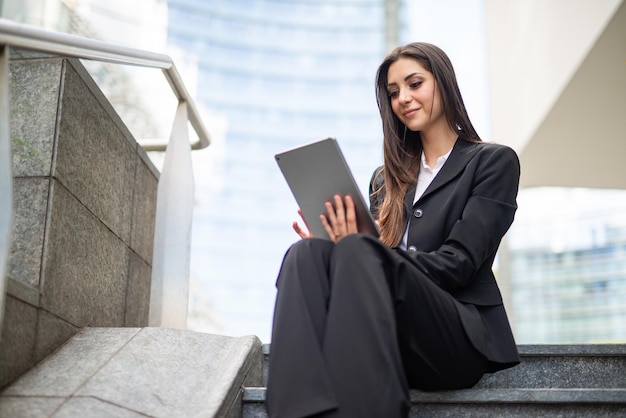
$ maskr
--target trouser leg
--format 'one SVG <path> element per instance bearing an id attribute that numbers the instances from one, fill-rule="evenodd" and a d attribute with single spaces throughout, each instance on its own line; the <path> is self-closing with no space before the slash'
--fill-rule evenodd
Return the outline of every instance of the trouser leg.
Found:
<path id="1" fill-rule="evenodd" d="M 305 240 L 291 248 L 284 261 L 279 276 L 269 369 L 268 394 L 268 408 L 271 416 L 280 417 L 300 416 L 327 411 L 319 416 L 332 417 L 404 417 L 408 411 L 408 392 L 398 349 L 392 299 L 385 278 L 384 266 L 373 247 L 360 245 L 361 236 L 348 236 L 335 245 L 323 240 Z"/>
<path id="2" fill-rule="evenodd" d="M 334 244 L 329 241 L 317 239 L 301 240 L 292 246 L 286 254 L 278 277 L 268 372 L 267 397 L 267 406 L 271 417 L 301 417 L 334 408 L 337 404 L 321 349 L 325 331 L 329 293 L 328 265 Z"/>
<path id="3" fill-rule="evenodd" d="M 331 259 L 330 274 L 332 290 L 328 313 L 328 319 L 323 349 L 327 367 L 331 372 L 330 377 L 339 405 L 338 413 L 329 417 L 403 417 L 408 414 L 409 406 L 408 386 L 405 378 L 397 340 L 393 297 L 390 289 L 386 263 L 380 253 L 381 248 L 387 248 L 376 241 L 367 239 L 362 235 L 349 235 L 337 244 Z"/>

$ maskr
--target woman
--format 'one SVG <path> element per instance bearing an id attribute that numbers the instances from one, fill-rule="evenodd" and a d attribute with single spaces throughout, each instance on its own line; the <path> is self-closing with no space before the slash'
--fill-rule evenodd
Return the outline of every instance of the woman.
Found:
<path id="1" fill-rule="evenodd" d="M 377 69 L 376 94 L 383 125 L 384 143 L 384 165 L 375 171 L 370 184 L 371 211 L 380 224 L 380 239 L 359 233 L 350 196 L 338 196 L 326 205 L 327 214 L 320 216 L 330 239 L 311 238 L 296 222 L 293 229 L 303 238 L 287 251 L 277 282 L 278 290 L 274 317 L 267 397 L 268 409 L 271 417 L 407 417 L 409 405 L 408 389 L 437 390 L 468 388 L 477 383 L 484 374 L 517 365 L 519 357 L 495 278 L 491 269 L 499 243 L 514 219 L 519 178 L 519 161 L 513 149 L 500 145 L 483 143 L 472 126 L 464 106 L 451 63 L 445 53 L 431 44 L 414 43 L 395 49 Z"/>

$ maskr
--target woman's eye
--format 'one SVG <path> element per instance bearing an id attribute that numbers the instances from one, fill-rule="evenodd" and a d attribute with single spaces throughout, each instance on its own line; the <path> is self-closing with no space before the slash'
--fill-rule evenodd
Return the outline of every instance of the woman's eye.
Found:
<path id="1" fill-rule="evenodd" d="M 393 98 L 397 96 L 398 95 L 398 91 L 391 91 L 389 92 L 388 93 L 388 97 Z"/>
<path id="2" fill-rule="evenodd" d="M 410 84 L 410 86 L 411 88 L 415 88 L 419 87 L 422 83 L 422 81 L 417 81 Z"/>

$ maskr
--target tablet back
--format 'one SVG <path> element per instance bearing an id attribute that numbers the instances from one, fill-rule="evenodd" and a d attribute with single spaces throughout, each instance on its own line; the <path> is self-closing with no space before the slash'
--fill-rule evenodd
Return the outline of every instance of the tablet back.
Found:
<path id="1" fill-rule="evenodd" d="M 292 149 L 275 155 L 276 160 L 302 212 L 311 233 L 317 238 L 329 238 L 319 218 L 320 214 L 326 214 L 325 201 L 333 201 L 334 194 L 350 195 L 355 203 L 359 232 L 366 233 L 378 237 L 379 232 L 366 203 L 355 181 L 336 140 L 332 137 Z"/>

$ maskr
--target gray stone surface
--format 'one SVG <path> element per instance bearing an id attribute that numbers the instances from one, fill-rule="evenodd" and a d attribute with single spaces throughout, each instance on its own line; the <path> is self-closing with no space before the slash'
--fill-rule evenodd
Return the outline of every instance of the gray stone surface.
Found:
<path id="1" fill-rule="evenodd" d="M 624 407 L 617 405 L 586 405 L 552 404 L 537 405 L 526 403 L 528 404 L 497 405 L 487 404 L 469 404 L 447 405 L 438 404 L 416 405 L 410 411 L 409 418 L 477 418 L 527 418 L 531 417 L 552 418 L 609 418 L 625 417 L 626 411 Z"/>
<path id="2" fill-rule="evenodd" d="M 136 153 L 128 138 L 122 132 L 76 71 L 74 67 L 79 63 L 66 64 L 64 88 L 62 94 L 62 111 L 59 127 L 56 163 L 54 174 L 80 201 L 126 243 L 130 245 L 133 188 L 135 173 Z"/>
<path id="3" fill-rule="evenodd" d="M 479 382 L 474 387 L 481 388 L 499 388 L 508 387 L 508 370 L 504 370 L 491 374 L 485 374 Z"/>
<path id="4" fill-rule="evenodd" d="M 14 211 L 11 248 L 10 247 L 8 272 L 9 276 L 23 283 L 35 288 L 39 288 L 39 282 L 43 249 L 46 215 L 48 200 L 49 178 L 41 177 L 31 177 L 27 178 L 14 178 Z"/>
<path id="5" fill-rule="evenodd" d="M 76 393 L 81 396 L 96 396 L 112 403 L 156 417 L 220 416 L 223 401 L 229 396 L 236 397 L 238 390 L 230 385 L 238 379 L 244 380 L 242 367 L 250 354 L 260 350 L 261 343 L 254 337 L 233 338 L 187 331 L 158 328 L 145 328 Z"/>
<path id="6" fill-rule="evenodd" d="M 137 144 L 136 149 L 137 154 L 140 159 L 143 163 L 157 180 L 160 178 L 160 172 L 155 166 L 147 152 L 143 148 Z M 156 152 L 154 151 L 150 154 L 157 156 L 163 156 L 162 152 Z"/>
<path id="7" fill-rule="evenodd" d="M 551 387 L 556 388 L 601 388 L 605 387 L 626 388 L 626 356 L 619 357 L 603 356 L 561 356 L 555 355 L 550 357 L 524 357 L 522 363 L 518 366 L 509 370 L 507 379 L 508 387 L 517 388 Z"/>
<path id="8" fill-rule="evenodd" d="M 158 172 L 78 60 L 68 60 L 43 54 L 11 50 L 11 120 L 16 212 L 10 253 L 7 293 L 10 297 L 4 323 L 5 336 L 0 347 L 0 389 L 12 381 L 62 344 L 82 326 L 147 326 L 155 208 Z"/>
<path id="9" fill-rule="evenodd" d="M 474 387 L 482 389 L 503 388 L 626 388 L 626 344 L 590 344 L 586 345 L 519 345 L 521 364 L 492 374 L 486 374 Z M 264 385 L 267 381 L 270 345 L 266 343 L 263 347 L 264 359 Z"/>
<path id="10" fill-rule="evenodd" d="M 601 389 L 578 388 L 562 389 L 545 388 L 503 389 L 480 389 L 472 388 L 460 390 L 436 392 L 423 392 L 415 390 L 411 390 L 411 402 L 415 404 L 436 403 L 455 404 L 460 403 L 538 403 L 574 403 L 578 404 L 595 403 L 602 403 L 623 404 L 626 408 L 626 390 L 609 388 Z"/>
<path id="11" fill-rule="evenodd" d="M 66 398 L 72 395 L 92 376 L 116 355 L 122 347 L 130 341 L 141 329 L 135 328 L 88 328 L 78 333 L 65 345 L 16 381 L 0 394 L 0 398 L 6 396 L 37 397 L 61 397 Z"/>
<path id="12" fill-rule="evenodd" d="M 10 59 L 15 60 L 29 58 L 27 59 L 40 58 L 60 58 L 56 55 L 44 52 L 34 51 L 26 49 L 15 48 L 11 48 L 10 53 Z"/>
<path id="13" fill-rule="evenodd" d="M 136 254 L 133 252 L 129 252 L 129 266 L 124 325 L 132 327 L 143 327 L 148 326 L 151 283 L 151 269 L 149 265 Z"/>
<path id="14" fill-rule="evenodd" d="M 146 417 L 146 415 L 120 407 L 98 399 L 82 397 L 69 398 L 51 418 L 75 418 L 79 417 L 100 418 L 137 418 Z"/>
<path id="15" fill-rule="evenodd" d="M 243 404 L 242 415 L 243 418 L 267 418 L 268 414 L 264 403 L 256 402 L 251 402 Z"/>
<path id="16" fill-rule="evenodd" d="M 584 345 L 520 345 L 519 350 L 522 362 L 516 367 L 487 375 L 472 389 L 443 392 L 427 392 L 411 391 L 412 408 L 409 417 L 527 417 L 531 416 L 554 417 L 626 417 L 626 344 Z M 267 418 L 265 402 L 266 391 L 264 387 L 246 387 L 243 396 L 243 418 Z M 263 347 L 265 375 L 266 380 L 270 345 L 266 343 Z"/>
<path id="17" fill-rule="evenodd" d="M 246 402 L 254 403 L 257 402 L 265 402 L 266 396 L 266 391 L 267 391 L 265 387 L 247 387 L 244 392 L 243 399 Z"/>
<path id="18" fill-rule="evenodd" d="M 53 412 L 59 408 L 59 406 L 66 400 L 63 398 L 30 398 L 7 396 L 0 396 L 0 417 L 14 417 L 43 418 L 49 418 Z"/>
<path id="19" fill-rule="evenodd" d="M 34 361 L 38 362 L 55 349 L 64 343 L 78 331 L 77 327 L 60 318 L 49 313 L 44 310 L 39 310 L 34 357 Z"/>
<path id="20" fill-rule="evenodd" d="M 54 180 L 52 190 L 52 206 L 44 268 L 43 287 L 41 302 L 43 308 L 77 326 L 124 326 L 129 248 L 58 182 Z"/>
<path id="21" fill-rule="evenodd" d="M 146 164 L 142 159 L 138 159 L 134 189 L 131 241 L 131 248 L 139 254 L 144 261 L 150 265 L 152 264 L 153 248 L 153 243 L 155 223 L 158 181 L 152 170 Z"/>
<path id="22" fill-rule="evenodd" d="M 10 277 L 8 277 L 7 288 L 7 294 L 11 295 L 17 299 L 27 303 L 35 307 L 39 307 L 39 290 Z"/>
<path id="23" fill-rule="evenodd" d="M 53 149 L 57 112 L 57 105 L 61 80 L 62 59 L 27 59 L 10 61 L 10 79 L 11 113 L 10 117 L 13 154 L 13 174 L 18 177 L 25 176 L 49 176 L 51 172 Z"/>
<path id="24" fill-rule="evenodd" d="M 33 351 L 34 353 L 36 322 L 37 315 L 36 308 L 8 295 L 5 300 L 5 314 L 0 342 L 0 389 L 18 377 L 22 373 L 34 364 Z"/>
<path id="25" fill-rule="evenodd" d="M 269 357 L 271 344 L 264 344 L 262 350 L 264 358 L 263 365 L 263 385 L 266 385 L 269 374 Z"/>
<path id="26" fill-rule="evenodd" d="M 626 389 L 548 389 L 472 389 L 442 392 L 429 392 L 411 391 L 411 417 L 527 417 L 533 416 L 578 417 L 597 416 L 589 412 L 599 412 L 608 416 L 623 416 L 626 411 Z M 268 417 L 265 405 L 266 388 L 247 388 L 244 393 L 243 418 L 264 418 Z"/>
<path id="27" fill-rule="evenodd" d="M 51 417 L 90 416 L 96 417 L 113 416 L 190 417 L 197 416 L 234 418 L 240 416 L 242 384 L 261 384 L 261 342 L 255 337 L 228 337 L 181 330 L 158 328 L 87 328 L 78 333 L 65 345 L 0 393 L 0 408 L 12 411 L 24 411 L 23 404 L 15 406 L 15 399 L 28 399 L 36 403 L 45 399 L 67 399 Z M 31 417 L 29 413 L 20 412 L 10 416 Z"/>
<path id="28" fill-rule="evenodd" d="M 595 356 L 606 356 L 613 357 L 626 355 L 626 344 L 525 344 L 518 346 L 518 350 L 521 356 L 525 358 L 536 357 L 550 357 L 554 356 L 565 357 L 572 356 L 576 357 Z"/>

